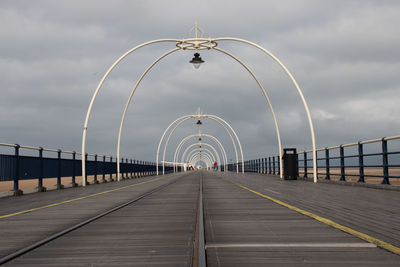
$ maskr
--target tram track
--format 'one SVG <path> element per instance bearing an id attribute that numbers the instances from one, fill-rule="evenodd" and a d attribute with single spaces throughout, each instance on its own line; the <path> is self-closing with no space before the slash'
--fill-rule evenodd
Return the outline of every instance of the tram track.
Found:
<path id="1" fill-rule="evenodd" d="M 80 228 L 93 222 L 97 221 L 105 216 L 113 213 L 126 207 L 139 201 L 173 185 L 185 178 L 185 177 L 189 175 L 185 175 L 165 184 L 161 185 L 151 190 L 145 192 L 135 198 L 118 205 L 114 207 L 82 221 L 64 229 L 50 235 L 38 241 L 19 249 L 14 252 L 4 256 L 0 260 L 0 265 L 7 263 L 9 263 L 18 258 L 49 243 L 50 242 L 60 238 Z"/>

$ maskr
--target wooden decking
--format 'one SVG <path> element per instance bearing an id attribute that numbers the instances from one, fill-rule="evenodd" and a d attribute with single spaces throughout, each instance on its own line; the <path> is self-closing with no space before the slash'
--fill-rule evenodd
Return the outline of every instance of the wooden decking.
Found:
<path id="1" fill-rule="evenodd" d="M 376 246 L 357 237 L 306 216 L 254 193 L 258 192 L 351 228 L 398 247 L 400 246 L 400 192 L 326 184 L 315 184 L 304 181 L 282 181 L 275 177 L 266 175 L 204 172 L 194 172 L 165 176 L 126 180 L 122 182 L 93 185 L 83 188 L 76 188 L 0 199 L 0 215 L 11 215 L 6 217 L 0 217 L 0 257 L 4 256 L 79 222 L 161 186 L 169 185 L 154 193 L 46 244 L 7 263 L 10 266 L 191 266 L 195 232 L 200 176 L 203 181 L 204 218 L 207 266 L 399 266 L 400 256 Z M 41 209 L 19 213 L 38 207 Z"/>

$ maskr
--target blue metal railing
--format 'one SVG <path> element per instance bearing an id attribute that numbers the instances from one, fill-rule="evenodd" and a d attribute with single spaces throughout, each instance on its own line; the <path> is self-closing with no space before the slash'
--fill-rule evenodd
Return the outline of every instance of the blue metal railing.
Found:
<path id="1" fill-rule="evenodd" d="M 400 136 L 387 137 L 336 146 L 317 149 L 317 163 L 318 179 L 322 179 L 329 180 L 333 179 L 345 182 L 357 182 L 362 183 L 369 182 L 369 179 L 379 179 L 380 184 L 391 184 L 391 180 L 396 179 L 400 179 Z M 254 172 L 275 175 L 279 175 L 279 156 L 272 156 L 268 157 L 245 161 L 245 172 Z M 299 177 L 307 178 L 314 173 L 312 171 L 313 154 L 311 150 L 297 153 L 297 162 Z M 233 170 L 236 165 L 231 163 L 227 170 Z"/>
<path id="2" fill-rule="evenodd" d="M 61 181 L 62 177 L 71 177 L 71 182 L 72 186 L 77 186 L 76 177 L 81 176 L 81 160 L 82 154 L 79 152 L 50 149 L 39 147 L 23 146 L 16 144 L 10 144 L 0 143 L 0 147 L 7 147 L 14 148 L 14 153 L 10 154 L 0 154 L 0 181 L 13 181 L 13 191 L 20 195 L 22 192 L 19 187 L 19 181 L 23 180 L 34 179 L 38 180 L 37 191 L 47 191 L 43 184 L 43 179 L 48 178 L 57 178 L 56 188 L 60 189 L 64 187 Z M 117 175 L 117 165 L 116 158 L 111 156 L 92 154 L 86 153 L 86 177 L 83 178 L 87 181 L 89 176 L 93 176 L 93 183 L 106 182 L 106 176 L 108 176 L 108 181 L 113 181 L 113 176 Z M 122 158 L 120 164 L 122 179 L 152 175 L 156 174 L 156 164 L 151 162 Z M 34 156 L 21 155 L 21 150 L 38 151 L 38 154 Z M 44 152 L 48 152 L 52 153 L 53 157 L 44 157 Z M 172 167 L 166 165 L 166 172 L 174 171 Z"/>

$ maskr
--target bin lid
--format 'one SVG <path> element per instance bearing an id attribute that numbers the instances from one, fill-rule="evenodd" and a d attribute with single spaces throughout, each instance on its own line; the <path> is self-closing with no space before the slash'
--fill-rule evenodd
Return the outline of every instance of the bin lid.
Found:
<path id="1" fill-rule="evenodd" d="M 296 148 L 284 148 L 284 154 L 297 154 Z"/>

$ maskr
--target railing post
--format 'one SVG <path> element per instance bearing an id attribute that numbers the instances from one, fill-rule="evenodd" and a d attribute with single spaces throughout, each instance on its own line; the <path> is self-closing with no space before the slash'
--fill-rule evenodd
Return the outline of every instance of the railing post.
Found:
<path id="1" fill-rule="evenodd" d="M 256 159 L 256 172 L 259 173 L 260 167 L 260 160 L 258 159 Z"/>
<path id="2" fill-rule="evenodd" d="M 126 167 L 125 168 L 125 179 L 128 179 L 129 177 L 129 161 L 127 157 L 125 160 Z"/>
<path id="3" fill-rule="evenodd" d="M 388 157 L 387 144 L 387 140 L 384 139 L 386 138 L 382 138 L 382 154 L 383 172 L 383 179 L 382 184 L 386 184 L 390 185 L 389 176 L 389 170 Z"/>
<path id="4" fill-rule="evenodd" d="M 271 156 L 273 157 L 269 157 L 269 172 L 271 175 L 275 175 L 275 156 Z"/>
<path id="5" fill-rule="evenodd" d="M 326 172 L 326 176 L 325 180 L 330 180 L 330 160 L 329 149 L 327 148 L 325 148 L 325 158 Z"/>
<path id="6" fill-rule="evenodd" d="M 341 174 L 340 181 L 346 181 L 345 174 L 345 163 L 344 152 L 344 148 L 341 144 L 340 146 L 340 162 Z"/>
<path id="7" fill-rule="evenodd" d="M 85 178 L 84 176 L 83 178 L 85 182 L 85 185 L 90 185 L 90 183 L 88 183 L 88 178 L 87 180 L 88 176 L 88 172 L 86 170 L 85 174 Z M 87 170 L 88 160 L 88 153 L 87 153 L 83 156 L 85 156 L 85 160 L 86 168 Z"/>
<path id="8" fill-rule="evenodd" d="M 124 180 L 125 179 L 124 170 L 125 169 L 124 164 L 124 158 L 121 158 L 121 160 L 119 164 L 120 164 L 120 168 L 121 168 L 120 170 L 121 180 Z"/>
<path id="9" fill-rule="evenodd" d="M 98 184 L 97 176 L 98 172 L 98 159 L 97 161 L 98 157 L 96 153 L 95 156 L 95 169 L 94 180 L 94 184 Z"/>
<path id="10" fill-rule="evenodd" d="M 277 162 L 277 166 L 276 175 L 280 175 L 280 157 L 278 156 L 276 156 Z M 275 161 L 274 163 L 274 175 L 275 173 Z"/>
<path id="11" fill-rule="evenodd" d="M 303 178 L 308 178 L 308 164 L 307 153 L 305 150 L 303 153 L 304 165 L 303 163 L 304 167 L 304 173 Z"/>
<path id="12" fill-rule="evenodd" d="M 39 147 L 39 172 L 38 183 L 37 192 L 46 192 L 46 188 L 44 187 L 43 186 L 43 148 L 41 147 Z"/>
<path id="13" fill-rule="evenodd" d="M 12 191 L 14 196 L 19 196 L 23 194 L 23 191 L 19 189 L 19 181 L 20 177 L 19 168 L 20 162 L 19 153 L 20 145 L 16 144 L 15 147 L 15 171 L 13 183 L 13 189 Z"/>
<path id="14" fill-rule="evenodd" d="M 72 179 L 71 183 L 72 187 L 76 187 L 79 185 L 76 182 L 76 152 L 74 151 L 73 150 L 72 157 L 73 164 L 72 169 Z"/>
<path id="15" fill-rule="evenodd" d="M 269 155 L 268 160 L 267 174 L 270 174 L 271 176 L 272 172 L 271 162 L 271 158 Z"/>
<path id="16" fill-rule="evenodd" d="M 110 172 L 110 178 L 109 176 L 110 182 L 114 181 L 113 176 L 113 171 L 114 167 L 113 169 L 111 165 Z M 110 162 L 112 166 L 113 159 L 112 155 L 110 158 Z"/>
<path id="17" fill-rule="evenodd" d="M 61 182 L 62 171 L 61 168 L 61 149 L 58 149 L 58 153 L 57 151 L 58 157 L 58 171 L 57 182 L 57 186 L 56 184 L 57 189 L 63 189 L 64 187 Z"/>
<path id="18" fill-rule="evenodd" d="M 128 166 L 128 160 L 129 159 L 125 158 L 125 166 L 124 179 L 128 179 L 128 169 L 129 171 Z"/>
<path id="19" fill-rule="evenodd" d="M 105 179 L 106 171 L 106 157 L 107 156 L 103 155 L 103 161 L 102 176 L 102 183 L 106 183 L 108 181 Z"/>
<path id="20" fill-rule="evenodd" d="M 365 179 L 364 168 L 364 163 L 363 143 L 362 145 L 359 141 L 358 143 L 358 150 L 359 168 L 359 178 L 358 182 L 364 183 L 365 182 L 364 177 Z"/>
<path id="21" fill-rule="evenodd" d="M 263 157 L 261 160 L 261 173 L 264 174 L 265 174 L 265 161 Z"/>
<path id="22" fill-rule="evenodd" d="M 138 177 L 136 177 L 136 173 L 135 170 L 136 172 L 135 166 L 135 162 L 136 162 L 134 158 L 133 161 L 133 165 L 132 167 L 133 171 L 133 177 L 136 178 Z"/>
<path id="23" fill-rule="evenodd" d="M 130 159 L 130 178 L 133 178 L 133 161 L 134 160 Z"/>

